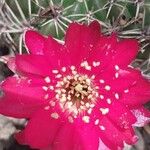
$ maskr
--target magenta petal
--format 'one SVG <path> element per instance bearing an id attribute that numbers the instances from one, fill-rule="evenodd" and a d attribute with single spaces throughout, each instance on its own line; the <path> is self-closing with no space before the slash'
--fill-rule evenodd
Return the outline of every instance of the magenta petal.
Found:
<path id="1" fill-rule="evenodd" d="M 52 118 L 51 115 L 52 112 L 48 110 L 41 109 L 33 115 L 31 119 L 29 121 L 24 131 L 18 135 L 16 135 L 16 139 L 17 139 L 19 143 L 23 144 L 27 144 L 31 146 L 31 148 L 36 148 L 40 149 L 48 147 L 53 141 L 57 132 L 61 125 L 61 121 L 60 118 L 56 119 Z M 22 137 L 25 139 L 20 139 Z"/>
<path id="2" fill-rule="evenodd" d="M 137 106 L 141 105 L 149 101 L 150 95 L 150 82 L 146 81 L 141 75 L 141 78 L 137 80 L 139 81 L 135 82 L 135 85 L 129 89 L 129 92 L 123 94 L 122 97 L 121 102 L 130 106 L 131 108 Z"/>
<path id="3" fill-rule="evenodd" d="M 119 41 L 115 48 L 116 50 L 116 51 L 113 56 L 113 61 L 112 59 L 111 65 L 115 65 L 115 64 L 120 66 L 122 67 L 126 67 L 128 65 L 134 60 L 138 53 L 139 48 L 138 43 L 138 41 L 137 40 L 133 40 L 128 39 L 120 41 Z"/>
<path id="4" fill-rule="evenodd" d="M 52 147 L 53 146 L 48 146 L 48 147 L 40 149 L 41 150 L 53 150 Z"/>
<path id="5" fill-rule="evenodd" d="M 42 36 L 42 35 L 37 32 L 32 30 L 27 30 L 29 31 L 26 31 L 24 36 L 25 38 L 25 42 L 26 46 L 29 50 L 31 53 L 31 54 L 42 55 L 43 55 L 44 43 L 46 38 Z"/>
<path id="6" fill-rule="evenodd" d="M 133 113 L 137 119 L 136 123 L 133 125 L 137 127 L 142 127 L 147 124 L 150 123 L 150 111 L 149 110 L 144 108 L 145 107 L 140 107 L 140 108 L 132 110 Z"/>
<path id="7" fill-rule="evenodd" d="M 1 87 L 4 92 L 4 96 L 1 98 L 0 105 L 0 113 L 1 113 L 8 116 L 8 115 L 14 117 L 19 117 L 29 118 L 31 114 L 42 106 L 46 104 L 46 100 L 45 102 L 44 97 L 45 94 L 41 87 L 33 87 L 35 86 L 29 87 L 28 80 L 24 78 L 20 78 L 15 76 L 14 77 L 10 77 L 5 80 L 2 84 Z"/>
<path id="8" fill-rule="evenodd" d="M 51 65 L 49 64 L 47 59 L 43 56 L 39 55 L 17 55 L 16 58 L 16 63 L 17 71 L 19 71 L 20 72 L 28 75 L 33 74 L 38 75 L 45 76 L 45 77 L 51 73 L 52 73 L 50 69 L 51 69 Z"/>
<path id="9" fill-rule="evenodd" d="M 139 70 L 131 69 L 133 68 L 129 68 L 125 69 L 120 69 L 118 72 L 119 77 L 109 81 L 110 83 L 110 85 L 113 91 L 117 91 L 122 93 L 126 90 L 130 88 L 135 85 L 135 84 L 142 76 L 141 77 L 141 72 Z"/>
<path id="10" fill-rule="evenodd" d="M 32 105 L 36 104 L 34 105 L 45 103 L 44 97 L 45 93 L 43 89 L 41 88 L 43 87 L 34 87 L 33 85 L 31 88 L 29 82 L 28 84 L 28 79 L 21 77 L 23 78 L 20 78 L 15 76 L 7 78 L 4 82 L 3 82 L 1 86 L 2 86 L 2 90 L 4 91 L 6 96 L 13 97 L 14 100 L 19 100 L 17 101 L 24 104 L 29 103 L 31 105 Z"/>
<path id="11" fill-rule="evenodd" d="M 74 65 L 79 63 L 83 60 L 89 56 L 89 53 L 98 41 L 100 37 L 100 27 L 97 22 L 92 22 L 89 27 L 85 25 L 79 25 L 78 23 L 74 23 L 70 24 L 70 25 L 67 31 L 65 39 L 65 45 L 70 53 L 71 60 Z M 76 59 L 77 58 L 79 59 Z"/>
<path id="12" fill-rule="evenodd" d="M 91 38 L 92 41 L 91 42 L 93 41 L 93 43 L 96 43 L 99 39 L 101 35 L 100 30 L 101 32 L 101 27 L 98 21 L 94 21 L 90 23 L 89 26 L 90 29 L 92 33 L 91 37 L 92 35 L 93 37 L 93 39 Z"/>
<path id="13" fill-rule="evenodd" d="M 123 130 L 129 129 L 136 121 L 136 120 L 135 116 L 131 113 L 129 109 L 122 105 L 118 102 L 117 103 L 113 103 L 111 106 L 110 111 L 108 114 L 109 119 L 113 122 L 114 122 L 114 124 Z"/>
<path id="14" fill-rule="evenodd" d="M 107 68 L 109 66 L 113 56 L 113 52 L 116 50 L 114 48 L 117 43 L 117 39 L 115 35 L 113 33 L 112 35 L 108 37 L 104 36 L 103 35 L 97 43 L 94 50 L 91 53 L 88 59 L 89 62 L 98 61 L 100 61 L 101 65 L 100 64 L 100 68 L 97 69 L 99 70 L 94 70 L 94 71 L 99 73 L 100 72 Z"/>
<path id="15" fill-rule="evenodd" d="M 112 89 L 114 92 L 118 92 L 122 93 L 126 90 L 130 88 L 128 87 L 130 87 L 135 83 L 135 79 L 129 78 L 121 78 L 121 77 L 117 79 L 110 82 L 110 85 Z"/>
<path id="16" fill-rule="evenodd" d="M 55 68 L 60 68 L 65 66 L 69 66 L 70 64 L 70 58 L 69 53 L 65 47 L 61 44 L 59 43 L 51 37 L 48 37 L 48 38 L 45 43 L 45 46 L 44 51 L 45 57 L 47 57 L 51 63 L 51 65 Z"/>
<path id="17" fill-rule="evenodd" d="M 13 99 L 9 97 L 3 97 L 5 98 L 0 98 L 0 113 L 6 116 L 8 116 L 18 118 L 29 118 L 31 117 L 33 112 L 35 112 L 39 107 L 40 109 L 41 105 L 37 106 L 33 106 L 29 104 L 28 105 L 18 102 L 18 100 Z"/>
<path id="18" fill-rule="evenodd" d="M 83 146 L 83 150 L 97 150 L 99 145 L 99 136 L 97 130 L 93 127 L 95 126 L 93 126 L 89 124 L 90 125 L 86 125 L 83 123 L 84 124 L 80 123 L 78 124 L 80 125 L 76 126 L 77 130 L 77 134 L 76 134 L 75 138 L 78 138 L 79 137 L 81 141 L 81 145 Z"/>
<path id="19" fill-rule="evenodd" d="M 108 114 L 109 119 L 111 120 L 122 134 L 124 137 L 125 142 L 129 144 L 134 144 L 135 133 L 134 132 L 132 128 L 132 125 L 136 122 L 136 118 L 135 117 L 128 108 L 122 105 L 118 102 L 117 103 L 113 103 L 111 106 L 110 111 Z"/>
<path id="20" fill-rule="evenodd" d="M 111 149 L 116 150 L 116 146 L 117 147 L 123 148 L 124 146 L 124 142 L 126 142 L 128 144 L 135 144 L 136 140 L 137 142 L 137 137 L 136 137 L 134 132 L 132 128 L 133 127 L 128 127 L 127 129 L 123 130 L 117 127 L 117 125 L 111 121 L 107 117 L 103 117 L 103 119 L 101 119 L 100 124 L 100 137 L 104 137 L 100 139 L 105 143 L 103 144 L 105 144 Z"/>
<path id="21" fill-rule="evenodd" d="M 62 126 L 59 131 L 56 135 L 56 139 L 55 137 L 53 144 L 53 149 L 56 150 L 61 150 L 59 149 L 64 150 L 69 150 L 74 149 L 74 145 L 81 146 L 77 144 L 80 144 L 78 143 L 74 143 L 74 131 L 75 133 L 74 129 L 74 125 L 70 124 L 65 124 L 67 125 Z M 79 140 L 79 139 L 80 138 L 76 139 Z"/>
<path id="22" fill-rule="evenodd" d="M 104 143 L 105 144 L 112 150 L 117 150 L 118 146 L 119 147 L 123 148 L 123 144 L 124 138 L 120 131 L 113 125 L 111 121 L 106 118 L 108 117 L 103 117 L 103 119 L 101 119 L 100 126 L 99 125 L 100 129 L 99 129 L 100 131 L 99 132 L 101 139 Z"/>
<path id="23" fill-rule="evenodd" d="M 88 125 L 84 125 L 83 123 L 77 125 L 77 124 L 72 125 L 74 124 L 67 123 L 69 124 L 64 125 L 60 130 L 56 137 L 55 142 L 54 140 L 54 145 L 53 149 L 58 150 L 91 150 L 98 150 L 99 140 L 98 134 L 95 129 Z"/>
<path id="24" fill-rule="evenodd" d="M 99 146 L 98 150 L 110 150 L 102 141 L 100 138 L 99 142 Z"/>
<path id="25" fill-rule="evenodd" d="M 46 39 L 44 47 L 44 52 L 45 56 L 49 57 L 47 58 L 56 57 L 58 51 L 60 51 L 60 49 L 61 49 L 63 45 L 59 43 L 50 36 Z"/>

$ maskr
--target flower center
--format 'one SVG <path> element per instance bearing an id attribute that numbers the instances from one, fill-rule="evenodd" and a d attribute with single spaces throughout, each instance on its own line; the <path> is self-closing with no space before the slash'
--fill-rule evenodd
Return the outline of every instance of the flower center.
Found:
<path id="1" fill-rule="evenodd" d="M 61 107 L 64 111 L 67 110 L 67 111 L 75 116 L 76 116 L 80 113 L 87 110 L 92 106 L 94 105 L 98 96 L 98 93 L 94 85 L 92 77 L 91 78 L 86 75 L 75 74 L 70 76 L 71 75 L 66 76 L 60 81 L 58 81 L 56 87 L 57 87 L 55 91 L 56 93 L 56 98 L 59 102 Z"/>

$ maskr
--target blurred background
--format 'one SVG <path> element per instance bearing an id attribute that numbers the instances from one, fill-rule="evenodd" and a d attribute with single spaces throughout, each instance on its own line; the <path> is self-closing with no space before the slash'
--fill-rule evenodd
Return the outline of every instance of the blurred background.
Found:
<path id="1" fill-rule="evenodd" d="M 28 53 L 24 46 L 23 39 L 23 32 L 28 28 L 33 28 L 37 30 L 46 35 L 50 34 L 58 40 L 58 41 L 63 42 L 64 35 L 68 26 L 68 24 L 74 21 L 81 23 L 89 24 L 92 20 L 98 20 L 102 27 L 102 31 L 105 35 L 109 35 L 113 32 L 116 32 L 121 39 L 130 38 L 135 38 L 139 41 L 141 49 L 136 59 L 131 65 L 136 68 L 141 68 L 143 75 L 146 78 L 150 79 L 150 0 L 0 0 L 0 81 L 13 74 L 6 65 L 6 60 L 5 56 L 13 56 L 17 54 Z M 23 128 L 26 122 L 26 119 L 17 119 L 0 116 L 0 150 L 30 150 L 30 148 L 26 146 L 22 146 L 17 143 L 13 138 L 13 134 Z M 150 126 L 148 125 L 142 128 L 137 128 L 135 129 L 139 137 L 139 142 L 134 146 L 130 146 L 126 145 L 125 150 L 150 150 Z M 150 108 L 150 104 L 146 104 L 145 107 Z M 2 91 L 0 94 L 2 95 Z"/>

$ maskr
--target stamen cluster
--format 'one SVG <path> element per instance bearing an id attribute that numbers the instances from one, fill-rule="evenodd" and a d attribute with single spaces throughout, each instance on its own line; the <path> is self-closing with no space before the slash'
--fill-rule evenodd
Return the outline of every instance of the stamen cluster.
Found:
<path id="1" fill-rule="evenodd" d="M 90 79 L 87 75 L 81 75 L 77 73 L 74 75 L 69 75 L 65 77 L 60 81 L 58 81 L 56 87 L 58 88 L 55 90 L 56 94 L 56 98 L 59 102 L 62 109 L 67 110 L 75 116 L 76 116 L 80 113 L 89 109 L 91 105 L 95 103 L 96 101 L 96 99 L 99 95 L 92 81 L 93 81 L 91 77 Z"/>

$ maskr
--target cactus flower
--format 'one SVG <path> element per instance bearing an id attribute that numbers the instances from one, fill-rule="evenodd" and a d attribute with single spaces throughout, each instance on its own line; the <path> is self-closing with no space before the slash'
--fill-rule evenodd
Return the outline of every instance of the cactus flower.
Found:
<path id="1" fill-rule="evenodd" d="M 25 45 L 30 54 L 22 54 L 9 58 L 8 65 L 15 75 L 7 78 L 0 84 L 4 94 L 0 99 L 0 113 L 4 115 L 19 118 L 27 118 L 28 122 L 23 131 L 16 133 L 15 137 L 19 143 L 28 145 L 32 148 L 43 150 L 116 150 L 123 149 L 124 144 L 134 144 L 139 139 L 135 134 L 133 126 L 142 126 L 150 121 L 150 112 L 142 106 L 150 99 L 150 82 L 143 77 L 140 71 L 131 67 L 130 64 L 137 56 L 139 48 L 137 40 L 133 39 L 129 39 L 119 40 L 115 34 L 108 36 L 103 35 L 100 31 L 100 26 L 98 22 L 94 21 L 88 26 L 83 24 L 71 23 L 68 28 L 65 36 L 64 43 L 60 43 L 50 36 L 44 36 L 33 30 L 27 30 L 24 35 Z"/>

